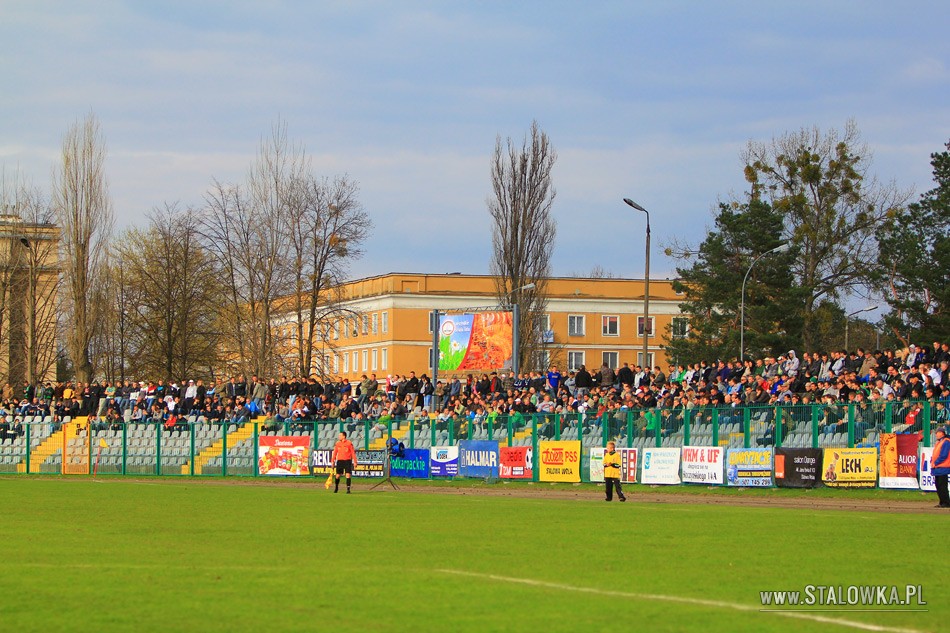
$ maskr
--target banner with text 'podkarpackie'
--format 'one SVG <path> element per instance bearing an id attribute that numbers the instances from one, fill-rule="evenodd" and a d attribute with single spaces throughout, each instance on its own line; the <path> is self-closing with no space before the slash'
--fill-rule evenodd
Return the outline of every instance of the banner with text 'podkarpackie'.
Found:
<path id="1" fill-rule="evenodd" d="M 430 467 L 430 449 L 405 449 L 403 456 L 390 456 L 390 475 L 394 477 L 417 478 L 428 478 Z"/>
<path id="2" fill-rule="evenodd" d="M 825 485 L 831 487 L 853 488 L 860 487 L 873 488 L 877 485 L 878 463 L 877 448 L 871 448 L 825 448 L 823 457 L 822 480 Z"/>
<path id="3" fill-rule="evenodd" d="M 581 445 L 580 441 L 541 441 L 539 445 L 539 480 L 549 482 L 580 482 L 580 467 Z"/>
<path id="4" fill-rule="evenodd" d="M 812 488 L 821 485 L 822 449 L 812 448 L 788 448 L 780 447 L 775 449 L 774 466 L 774 478 L 776 487 L 803 488 Z"/>
<path id="5" fill-rule="evenodd" d="M 463 440 L 458 443 L 459 457 L 459 475 L 466 477 L 489 478 L 497 478 L 499 474 L 499 445 L 497 441 L 471 440 Z"/>
<path id="6" fill-rule="evenodd" d="M 376 478 L 382 478 L 384 475 L 384 468 L 386 456 L 386 451 L 382 450 L 356 450 L 356 463 L 353 473 L 353 477 Z"/>
<path id="7" fill-rule="evenodd" d="M 681 448 L 647 448 L 643 450 L 642 462 L 641 483 L 646 484 L 680 484 L 680 466 Z"/>
<path id="8" fill-rule="evenodd" d="M 430 449 L 430 473 L 432 477 L 454 477 L 459 475 L 459 450 L 458 446 L 435 446 Z"/>
<path id="9" fill-rule="evenodd" d="M 500 449 L 499 474 L 501 479 L 533 479 L 533 455 L 531 447 L 512 447 L 502 446 Z"/>
<path id="10" fill-rule="evenodd" d="M 727 450 L 726 459 L 726 478 L 728 486 L 757 487 L 768 487 L 772 485 L 773 457 L 772 448 L 735 448 Z"/>
<path id="11" fill-rule="evenodd" d="M 709 447 L 683 446 L 682 451 L 682 482 L 687 483 L 714 484 L 723 484 L 724 455 L 725 449 L 721 447 Z"/>
<path id="12" fill-rule="evenodd" d="M 918 456 L 919 436 L 915 434 L 905 434 L 881 433 L 879 442 L 880 446 L 879 467 L 879 486 L 883 488 L 918 489 Z"/>

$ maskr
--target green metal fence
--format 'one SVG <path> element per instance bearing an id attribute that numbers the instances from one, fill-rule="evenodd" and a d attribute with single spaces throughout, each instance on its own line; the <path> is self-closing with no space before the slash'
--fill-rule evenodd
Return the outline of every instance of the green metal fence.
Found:
<path id="1" fill-rule="evenodd" d="M 0 473 L 96 473 L 116 475 L 197 476 L 258 476 L 257 446 L 260 435 L 307 437 L 312 450 L 332 448 L 339 432 L 345 433 L 358 449 L 383 449 L 388 438 L 397 438 L 407 449 L 455 445 L 462 440 L 494 440 L 505 446 L 536 446 L 543 440 L 580 440 L 585 458 L 591 447 L 602 447 L 613 440 L 621 447 L 723 446 L 728 447 L 854 447 L 877 445 L 879 433 L 921 433 L 923 446 L 932 446 L 934 427 L 947 423 L 947 408 L 926 401 L 877 404 L 801 405 L 651 409 L 647 410 L 612 409 L 598 414 L 543 414 L 425 419 L 402 419 L 310 421 L 277 421 L 260 418 L 244 424 L 218 424 L 190 421 L 171 427 L 153 423 L 122 423 L 111 426 L 98 421 L 76 427 L 63 427 L 48 420 L 23 423 L 23 432 L 0 438 Z"/>

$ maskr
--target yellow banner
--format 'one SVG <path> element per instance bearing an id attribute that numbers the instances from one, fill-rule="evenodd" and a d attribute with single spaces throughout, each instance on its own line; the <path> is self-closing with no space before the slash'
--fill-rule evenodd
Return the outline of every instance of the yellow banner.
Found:
<path id="1" fill-rule="evenodd" d="M 822 479 L 826 486 L 837 487 L 875 487 L 878 473 L 878 461 L 877 448 L 825 448 L 823 454 Z"/>
<path id="2" fill-rule="evenodd" d="M 550 482 L 580 482 L 580 467 L 581 445 L 580 441 L 540 441 L 539 446 L 539 480 Z"/>

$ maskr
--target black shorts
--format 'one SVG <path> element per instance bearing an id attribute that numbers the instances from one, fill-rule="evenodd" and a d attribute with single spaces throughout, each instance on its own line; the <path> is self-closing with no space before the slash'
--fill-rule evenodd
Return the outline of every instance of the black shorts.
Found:
<path id="1" fill-rule="evenodd" d="M 336 474 L 352 474 L 353 470 L 353 460 L 337 460 L 336 465 Z"/>

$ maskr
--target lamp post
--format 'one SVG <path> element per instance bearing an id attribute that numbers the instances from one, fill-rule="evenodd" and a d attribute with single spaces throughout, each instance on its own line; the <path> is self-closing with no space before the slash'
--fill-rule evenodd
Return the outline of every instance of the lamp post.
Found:
<path id="1" fill-rule="evenodd" d="M 785 252 L 790 249 L 790 244 L 786 242 L 778 246 L 755 257 L 749 267 L 744 277 L 741 292 L 740 315 L 740 363 L 744 361 L 744 318 L 745 290 L 748 277 L 756 262 L 768 255 Z"/>
<path id="2" fill-rule="evenodd" d="M 851 317 L 852 317 L 858 314 L 870 311 L 877 309 L 878 306 L 869 306 L 855 311 L 851 313 L 846 315 L 845 320 L 845 327 L 844 348 L 846 352 L 849 352 L 849 325 Z"/>
<path id="3" fill-rule="evenodd" d="M 648 356 L 649 342 L 649 336 L 652 332 L 649 319 L 650 279 L 650 256 L 651 232 L 649 212 L 645 208 L 628 198 L 622 200 L 629 206 L 646 214 L 645 264 L 644 291 L 644 314 L 643 343 L 642 359 L 644 370 L 648 374 L 651 369 Z"/>

